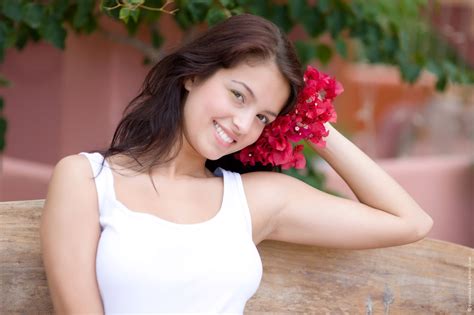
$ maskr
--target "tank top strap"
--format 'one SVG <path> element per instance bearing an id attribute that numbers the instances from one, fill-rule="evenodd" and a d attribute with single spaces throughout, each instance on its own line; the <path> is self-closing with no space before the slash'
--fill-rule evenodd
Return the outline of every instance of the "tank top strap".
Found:
<path id="1" fill-rule="evenodd" d="M 240 221 L 243 222 L 244 227 L 247 233 L 252 237 L 252 224 L 250 211 L 245 193 L 241 176 L 239 173 L 234 172 L 222 169 L 223 168 L 218 167 L 214 172 L 216 175 L 225 174 L 225 197 L 229 199 L 227 199 L 227 205 L 231 205 L 234 209 L 233 213 L 241 219 Z"/>
<path id="2" fill-rule="evenodd" d="M 111 194 L 110 189 L 113 189 L 113 181 L 112 174 L 107 161 L 104 161 L 104 157 L 98 152 L 91 153 L 85 152 L 81 152 L 78 154 L 86 156 L 90 164 L 92 169 L 97 192 L 99 207 L 99 212 L 103 215 L 103 211 L 106 207 L 106 203 L 110 201 Z"/>

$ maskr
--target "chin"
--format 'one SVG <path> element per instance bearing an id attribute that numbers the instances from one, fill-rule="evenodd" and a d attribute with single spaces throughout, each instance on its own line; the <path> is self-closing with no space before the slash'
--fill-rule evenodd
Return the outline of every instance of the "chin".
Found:
<path id="1" fill-rule="evenodd" d="M 224 156 L 226 155 L 221 153 L 220 154 L 215 152 L 208 152 L 207 154 L 203 154 L 201 155 L 207 159 L 207 160 L 211 160 L 214 161 L 218 160 Z"/>

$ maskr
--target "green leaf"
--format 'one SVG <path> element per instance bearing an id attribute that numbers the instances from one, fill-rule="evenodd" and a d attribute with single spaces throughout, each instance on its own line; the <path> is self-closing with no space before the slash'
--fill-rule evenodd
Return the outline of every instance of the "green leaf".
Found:
<path id="1" fill-rule="evenodd" d="M 58 20 L 62 20 L 63 19 L 65 14 L 69 7 L 69 0 L 53 0 L 51 5 L 49 6 L 48 11 L 50 15 L 54 18 Z"/>
<path id="2" fill-rule="evenodd" d="M 128 0 L 130 4 L 134 5 L 138 5 L 136 6 L 144 4 L 145 1 L 143 0 Z"/>
<path id="3" fill-rule="evenodd" d="M 151 31 L 151 43 L 154 48 L 158 48 L 163 44 L 164 40 L 164 39 L 161 34 L 160 34 L 158 29 L 152 28 Z"/>
<path id="4" fill-rule="evenodd" d="M 402 77 L 405 81 L 407 81 L 411 83 L 415 82 L 417 78 L 418 78 L 421 71 L 421 67 L 420 67 L 415 63 L 410 58 L 407 54 L 401 51 L 399 51 L 396 57 L 396 58 L 398 62 Z"/>
<path id="5" fill-rule="evenodd" d="M 232 9 L 231 8 L 230 12 L 232 16 L 237 15 L 239 15 L 245 13 L 245 10 L 241 7 L 237 7 Z"/>
<path id="6" fill-rule="evenodd" d="M 392 56 L 395 55 L 398 49 L 398 41 L 396 37 L 388 35 L 387 37 L 383 39 L 382 43 L 381 48 L 384 54 L 388 56 Z"/>
<path id="7" fill-rule="evenodd" d="M 415 64 L 411 63 L 409 64 L 401 64 L 400 67 L 404 80 L 408 82 L 413 83 L 417 80 L 421 72 L 421 67 L 420 67 Z"/>
<path id="8" fill-rule="evenodd" d="M 381 58 L 380 57 L 380 51 L 378 47 L 374 44 L 366 44 L 364 47 L 364 51 L 365 55 L 369 62 L 374 63 L 379 62 Z"/>
<path id="9" fill-rule="evenodd" d="M 309 142 L 305 140 L 301 140 L 298 144 L 304 145 L 303 146 L 303 153 L 307 161 L 311 160 L 317 156 L 317 154 L 315 150 L 307 143 Z"/>
<path id="10" fill-rule="evenodd" d="M 217 6 L 213 5 L 209 10 L 206 17 L 206 21 L 210 27 L 211 26 L 214 25 L 224 20 L 228 17 L 225 10 Z"/>
<path id="11" fill-rule="evenodd" d="M 101 8 L 101 12 L 102 12 L 109 16 L 114 18 L 115 19 L 119 20 L 120 11 L 120 7 L 112 9 L 108 9 L 111 8 L 112 8 L 116 6 L 116 1 L 114 0 L 102 0 L 100 10 Z"/>
<path id="12" fill-rule="evenodd" d="M 187 2 L 186 8 L 190 15 L 194 23 L 199 23 L 204 21 L 206 17 L 211 4 L 212 4 L 212 0 L 194 0 Z"/>
<path id="13" fill-rule="evenodd" d="M 0 117 L 0 152 L 4 150 L 5 149 L 6 141 L 7 122 L 3 117 Z"/>
<path id="14" fill-rule="evenodd" d="M 43 20 L 44 11 L 43 7 L 39 4 L 35 3 L 27 3 L 23 8 L 22 20 L 29 26 L 32 28 L 37 29 L 41 24 L 42 18 Z"/>
<path id="15" fill-rule="evenodd" d="M 444 75 L 439 76 L 437 80 L 435 88 L 439 91 L 444 91 L 447 85 L 448 81 L 447 76 L 443 74 Z"/>
<path id="16" fill-rule="evenodd" d="M 151 59 L 145 56 L 144 58 L 143 56 L 142 65 L 146 66 L 152 64 L 152 63 Z"/>
<path id="17" fill-rule="evenodd" d="M 1 3 L 1 11 L 3 15 L 15 21 L 19 22 L 22 18 L 22 14 L 21 1 L 17 0 L 2 0 Z"/>
<path id="18" fill-rule="evenodd" d="M 333 38 L 336 38 L 337 36 L 345 26 L 346 24 L 345 17 L 345 13 L 340 11 L 341 10 L 334 10 L 331 14 L 327 15 L 326 20 L 328 29 Z"/>
<path id="19" fill-rule="evenodd" d="M 236 0 L 237 4 L 242 6 L 249 5 L 254 1 L 250 0 Z"/>
<path id="20" fill-rule="evenodd" d="M 364 40 L 369 44 L 375 44 L 379 42 L 379 40 L 383 38 L 383 32 L 379 25 L 378 25 L 374 23 L 369 23 L 365 25 L 365 34 L 362 34 Z"/>
<path id="21" fill-rule="evenodd" d="M 273 6 L 269 4 L 269 2 L 265 0 L 257 0 L 253 1 L 250 1 L 249 5 L 250 13 L 264 17 L 268 19 L 270 19 L 273 10 Z"/>
<path id="22" fill-rule="evenodd" d="M 2 75 L 0 75 L 0 87 L 7 87 L 11 85 L 11 82 L 8 80 Z M 0 109 L 1 111 L 1 107 Z"/>
<path id="23" fill-rule="evenodd" d="M 92 13 L 95 5 L 95 1 L 93 0 L 82 0 L 77 2 L 77 8 L 74 14 L 73 21 L 73 26 L 77 29 L 79 29 L 85 27 L 89 22 L 89 21 L 92 17 Z"/>
<path id="24" fill-rule="evenodd" d="M 311 10 L 309 10 L 302 16 L 301 21 L 304 28 L 308 34 L 312 37 L 316 37 L 322 34 L 326 29 L 326 23 L 324 15 L 323 15 L 316 7 Z"/>
<path id="25" fill-rule="evenodd" d="M 341 36 L 339 36 L 336 38 L 335 45 L 336 50 L 342 57 L 347 58 L 347 46 L 345 41 L 344 40 Z"/>
<path id="26" fill-rule="evenodd" d="M 288 2 L 288 6 L 289 14 L 292 20 L 298 22 L 300 18 L 304 15 L 307 9 L 306 5 L 306 1 L 300 0 L 289 0 Z"/>
<path id="27" fill-rule="evenodd" d="M 30 27 L 29 31 L 29 35 L 31 39 L 35 42 L 38 42 L 41 38 L 41 34 L 40 36 L 39 30 L 31 29 Z"/>
<path id="28" fill-rule="evenodd" d="M 7 48 L 13 47 L 15 44 L 17 40 L 17 36 L 18 32 L 12 27 L 8 27 L 7 30 L 4 47 Z"/>
<path id="29" fill-rule="evenodd" d="M 11 82 L 6 78 L 2 75 L 0 73 L 0 87 L 9 87 L 11 84 Z"/>
<path id="30" fill-rule="evenodd" d="M 179 10 L 174 16 L 176 21 L 181 28 L 181 29 L 185 30 L 189 29 L 192 25 L 191 17 L 187 11 L 188 10 Z"/>
<path id="31" fill-rule="evenodd" d="M 1 113 L 4 107 L 4 101 L 3 97 L 0 97 L 0 113 Z"/>
<path id="32" fill-rule="evenodd" d="M 48 18 L 40 28 L 40 32 L 44 39 L 52 44 L 57 48 L 64 49 L 65 45 L 65 40 L 67 33 L 65 29 L 59 20 Z"/>
<path id="33" fill-rule="evenodd" d="M 131 11 L 130 14 L 130 15 L 135 23 L 138 23 L 138 21 L 140 13 L 140 9 L 137 8 L 137 9 Z"/>
<path id="34" fill-rule="evenodd" d="M 131 13 L 131 11 L 130 9 L 126 7 L 123 7 L 120 9 L 119 18 L 122 20 L 127 24 Z"/>
<path id="35" fill-rule="evenodd" d="M 272 13 L 271 20 L 278 26 L 286 33 L 290 31 L 293 25 L 288 15 L 288 7 L 284 5 L 275 5 Z"/>
<path id="36" fill-rule="evenodd" d="M 8 24 L 2 20 L 0 18 L 0 63 L 2 62 L 4 58 L 4 54 L 7 44 L 6 39 L 10 31 L 10 28 Z"/>
<path id="37" fill-rule="evenodd" d="M 237 5 L 235 1 L 236 0 L 219 0 L 220 4 L 226 8 L 229 9 L 233 9 Z"/>
<path id="38" fill-rule="evenodd" d="M 306 64 L 316 57 L 316 47 L 314 44 L 306 42 L 300 41 L 296 41 L 295 43 L 295 47 L 298 54 L 299 60 L 300 58 L 301 63 Z"/>
<path id="39" fill-rule="evenodd" d="M 135 21 L 132 17 L 131 21 L 130 19 L 126 25 L 125 23 L 125 26 L 129 35 L 131 36 L 135 36 L 139 28 L 140 24 L 139 22 L 135 22 Z"/>
<path id="40" fill-rule="evenodd" d="M 327 13 L 331 10 L 332 6 L 332 1 L 335 1 L 333 0 L 318 0 L 317 2 L 317 6 L 318 6 L 321 12 Z"/>
<path id="41" fill-rule="evenodd" d="M 452 61 L 448 59 L 443 61 L 443 67 L 449 78 L 455 79 L 459 74 L 459 70 L 456 64 Z"/>
<path id="42" fill-rule="evenodd" d="M 320 44 L 316 46 L 316 54 L 318 58 L 323 64 L 327 64 L 330 60 L 332 56 L 332 51 L 330 47 L 328 45 L 324 44 Z"/>

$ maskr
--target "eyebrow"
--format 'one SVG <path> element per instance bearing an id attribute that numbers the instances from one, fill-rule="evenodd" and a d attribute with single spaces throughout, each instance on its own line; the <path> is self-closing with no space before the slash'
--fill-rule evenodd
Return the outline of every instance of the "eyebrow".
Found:
<path id="1" fill-rule="evenodd" d="M 235 80 L 230 80 L 233 82 L 240 84 L 245 87 L 245 88 L 252 96 L 256 101 L 256 97 L 252 90 L 251 90 L 249 86 L 248 86 L 243 82 Z M 264 112 L 272 116 L 277 117 L 277 114 L 274 113 L 270 111 L 266 110 Z"/>
<path id="2" fill-rule="evenodd" d="M 248 92 L 252 95 L 252 96 L 256 101 L 256 97 L 252 90 L 251 90 L 249 86 L 248 86 L 243 82 L 235 80 L 230 80 L 233 82 L 240 84 L 246 88 Z"/>

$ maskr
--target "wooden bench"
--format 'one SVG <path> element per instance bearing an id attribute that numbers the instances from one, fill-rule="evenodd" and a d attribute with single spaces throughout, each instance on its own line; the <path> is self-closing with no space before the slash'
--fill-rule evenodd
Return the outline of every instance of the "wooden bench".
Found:
<path id="1" fill-rule="evenodd" d="M 264 266 L 264 273 L 260 289 L 247 304 L 245 313 L 271 312 L 275 313 L 350 314 L 468 314 L 472 284 L 469 279 L 474 263 L 474 250 L 468 247 L 433 239 L 424 240 L 403 246 L 364 250 L 352 250 L 330 249 L 268 241 L 262 242 L 258 247 Z M 20 313 L 25 314 L 49 313 L 53 311 L 41 258 L 39 238 L 39 223 L 44 200 L 0 202 L 0 314 Z"/>

